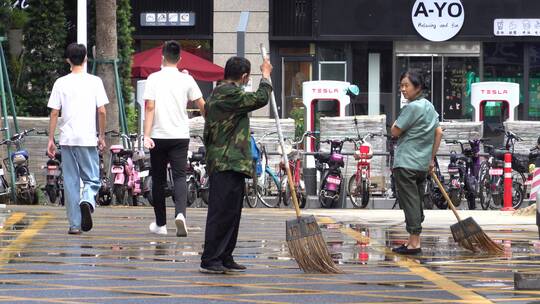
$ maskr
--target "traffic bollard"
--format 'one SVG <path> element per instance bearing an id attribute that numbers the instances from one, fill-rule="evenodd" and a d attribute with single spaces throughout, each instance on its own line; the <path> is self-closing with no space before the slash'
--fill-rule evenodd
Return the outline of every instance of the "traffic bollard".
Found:
<path id="1" fill-rule="evenodd" d="M 504 206 L 501 211 L 512 211 L 516 210 L 512 207 L 512 154 L 510 153 L 505 153 L 504 158 Z"/>
<path id="2" fill-rule="evenodd" d="M 536 201 L 536 223 L 538 227 L 539 235 L 539 240 L 540 238 L 540 159 L 539 157 L 536 161 L 531 188 L 530 200 L 532 201 Z"/>

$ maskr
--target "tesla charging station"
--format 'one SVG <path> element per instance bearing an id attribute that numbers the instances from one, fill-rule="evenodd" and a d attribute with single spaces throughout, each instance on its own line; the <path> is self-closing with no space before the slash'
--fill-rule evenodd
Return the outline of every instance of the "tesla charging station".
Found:
<path id="1" fill-rule="evenodd" d="M 350 103 L 350 97 L 346 94 L 350 84 L 349 82 L 337 81 L 324 81 L 313 81 L 303 82 L 303 104 L 305 108 L 305 113 L 304 122 L 306 131 L 315 131 L 320 130 L 320 125 L 319 121 L 320 117 L 341 117 L 346 116 L 346 108 Z M 307 195 L 316 195 L 317 191 L 317 171 L 315 168 L 315 160 L 313 155 L 306 156 L 304 171 L 304 178 Z M 315 140 L 311 138 L 306 141 L 305 151 L 312 152 L 315 150 Z"/>
<path id="2" fill-rule="evenodd" d="M 515 110 L 519 103 L 520 89 L 518 83 L 500 82 L 481 82 L 472 84 L 471 93 L 471 103 L 474 109 L 474 122 L 483 122 L 484 137 L 491 139 L 493 144 L 500 145 L 504 139 L 500 132 L 495 131 L 497 128 L 503 126 L 504 121 L 514 121 L 515 117 Z"/>
<path id="3" fill-rule="evenodd" d="M 350 97 L 346 94 L 350 84 L 349 82 L 337 81 L 324 81 L 313 81 L 303 82 L 303 103 L 306 110 L 304 122 L 306 131 L 317 131 L 319 128 L 319 117 L 342 117 L 346 116 L 346 108 L 350 103 Z M 315 142 L 313 139 L 307 140 L 306 151 L 313 152 L 315 147 Z"/>

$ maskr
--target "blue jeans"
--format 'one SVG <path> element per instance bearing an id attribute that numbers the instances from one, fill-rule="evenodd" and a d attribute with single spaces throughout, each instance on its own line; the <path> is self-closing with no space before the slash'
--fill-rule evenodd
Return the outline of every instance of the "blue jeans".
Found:
<path id="1" fill-rule="evenodd" d="M 96 147 L 78 146 L 61 146 L 62 167 L 62 171 L 64 182 L 65 204 L 70 228 L 76 228 L 80 229 L 81 225 L 81 214 L 79 205 L 81 201 L 89 202 L 95 210 L 96 205 L 95 201 L 95 197 L 100 188 L 99 163 L 98 153 Z M 83 190 L 81 195 L 80 188 L 80 179 L 83 183 Z"/>

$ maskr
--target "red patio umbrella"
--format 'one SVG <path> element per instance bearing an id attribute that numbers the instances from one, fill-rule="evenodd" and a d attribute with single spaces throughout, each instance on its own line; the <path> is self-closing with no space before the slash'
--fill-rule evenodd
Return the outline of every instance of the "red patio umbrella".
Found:
<path id="1" fill-rule="evenodd" d="M 204 81 L 215 81 L 223 79 L 225 69 L 213 63 L 186 51 L 182 50 L 180 55 L 181 59 L 177 67 L 181 70 L 186 69 L 194 79 Z M 162 47 L 160 46 L 133 55 L 132 74 L 132 78 L 147 78 L 152 73 L 160 70 L 162 59 Z"/>

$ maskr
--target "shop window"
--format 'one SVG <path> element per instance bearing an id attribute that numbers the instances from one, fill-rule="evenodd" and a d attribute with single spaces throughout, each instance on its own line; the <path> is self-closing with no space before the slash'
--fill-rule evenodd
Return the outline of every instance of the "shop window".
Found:
<path id="1" fill-rule="evenodd" d="M 319 80 L 329 80 L 342 81 L 346 81 L 347 77 L 347 65 L 345 61 L 334 61 L 326 62 L 328 61 L 323 61 L 319 63 Z"/>
<path id="2" fill-rule="evenodd" d="M 529 120 L 540 120 L 540 44 L 531 44 L 529 50 L 530 69 L 529 76 Z"/>
<path id="3" fill-rule="evenodd" d="M 496 81 L 518 83 L 520 86 L 520 104 L 517 110 L 518 115 L 518 119 L 523 119 L 523 113 L 522 109 L 523 105 L 524 79 L 523 77 L 524 69 L 523 43 L 506 42 L 502 43 L 484 43 L 484 81 Z"/>

